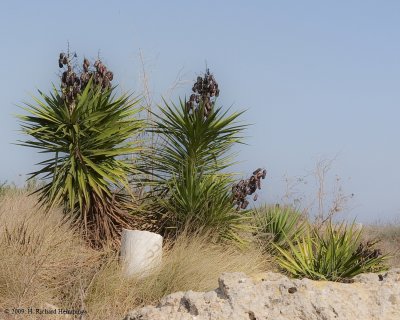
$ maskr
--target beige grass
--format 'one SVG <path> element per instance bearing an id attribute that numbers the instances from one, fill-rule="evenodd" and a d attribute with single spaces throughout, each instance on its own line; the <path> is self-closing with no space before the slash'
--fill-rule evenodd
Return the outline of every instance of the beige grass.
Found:
<path id="1" fill-rule="evenodd" d="M 87 285 L 87 274 L 94 273 L 93 267 L 99 264 L 101 254 L 87 248 L 68 224 L 62 223 L 63 214 L 56 209 L 47 213 L 37 207 L 35 197 L 28 197 L 26 193 L 15 190 L 12 192 L 8 192 L 0 198 L 0 308 L 10 308 L 17 307 L 26 308 L 30 306 L 41 308 L 45 303 L 58 305 L 67 300 L 69 305 L 79 305 L 84 297 L 84 290 Z"/>
<path id="2" fill-rule="evenodd" d="M 378 224 L 366 226 L 364 232 L 365 241 L 379 239 L 380 241 L 376 246 L 381 249 L 384 254 L 389 254 L 390 256 L 388 263 L 391 267 L 400 267 L 400 223 L 395 223 L 391 224 Z"/>
<path id="3" fill-rule="evenodd" d="M 269 270 L 268 260 L 258 249 L 250 247 L 241 250 L 231 244 L 214 244 L 206 235 L 182 236 L 173 245 L 167 244 L 161 268 L 154 274 L 142 280 L 134 279 L 127 280 L 121 276 L 118 254 L 107 251 L 98 252 L 87 247 L 69 223 L 62 223 L 63 214 L 59 209 L 46 213 L 36 205 L 36 198 L 18 190 L 13 190 L 0 197 L 0 309 L 18 307 L 25 308 L 29 307 L 42 308 L 49 304 L 62 308 L 84 309 L 88 312 L 86 319 L 121 319 L 131 309 L 140 306 L 155 303 L 163 296 L 173 292 L 187 290 L 211 290 L 217 287 L 218 276 L 223 272 L 243 271 L 250 275 Z M 25 314 L 20 319 L 31 319 Z M 35 315 L 32 319 L 40 319 Z"/>

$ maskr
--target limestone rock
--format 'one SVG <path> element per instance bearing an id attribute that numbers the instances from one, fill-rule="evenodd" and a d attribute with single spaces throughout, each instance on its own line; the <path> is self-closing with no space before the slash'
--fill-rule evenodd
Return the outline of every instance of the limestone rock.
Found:
<path id="1" fill-rule="evenodd" d="M 219 286 L 216 290 L 205 293 L 191 291 L 174 293 L 163 298 L 157 306 L 149 306 L 131 311 L 123 320 L 184 320 L 188 319 L 204 320 L 223 319 L 242 320 L 349 320 L 400 320 L 400 269 L 393 269 L 385 273 L 379 274 L 363 274 L 354 278 L 354 283 L 340 283 L 325 281 L 312 281 L 308 279 L 291 279 L 283 275 L 271 272 L 264 275 L 261 281 L 255 282 L 243 273 L 223 273 L 219 280 Z"/>

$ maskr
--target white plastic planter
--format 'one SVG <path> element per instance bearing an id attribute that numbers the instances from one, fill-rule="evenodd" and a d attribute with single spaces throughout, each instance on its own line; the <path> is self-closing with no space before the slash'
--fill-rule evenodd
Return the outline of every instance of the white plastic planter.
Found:
<path id="1" fill-rule="evenodd" d="M 147 275 L 160 266 L 162 257 L 162 245 L 163 237 L 158 234 L 146 231 L 132 230 L 123 229 L 121 243 L 121 252 L 122 272 L 127 277 L 137 276 L 139 277 Z"/>

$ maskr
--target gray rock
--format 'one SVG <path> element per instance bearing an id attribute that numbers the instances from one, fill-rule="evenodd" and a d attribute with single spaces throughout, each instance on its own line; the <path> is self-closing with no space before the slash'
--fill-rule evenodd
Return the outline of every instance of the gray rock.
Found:
<path id="1" fill-rule="evenodd" d="M 379 275 L 375 273 L 364 273 L 366 274 L 361 274 L 354 277 L 353 280 L 356 282 L 368 284 L 377 285 L 380 280 L 381 280 L 383 276 L 381 274 Z"/>
<path id="2" fill-rule="evenodd" d="M 174 293 L 163 298 L 157 306 L 149 306 L 131 311 L 123 320 L 184 320 L 189 319 L 204 320 L 223 319 L 242 320 L 350 320 L 354 319 L 373 320 L 400 320 L 400 269 L 393 269 L 379 276 L 375 274 L 363 274 L 354 278 L 354 283 L 340 283 L 324 281 L 312 281 L 308 279 L 290 279 L 283 275 L 275 273 L 267 273 L 262 277 L 262 281 L 255 282 L 243 273 L 223 273 L 219 280 L 219 286 L 216 290 L 205 293 L 191 291 Z"/>

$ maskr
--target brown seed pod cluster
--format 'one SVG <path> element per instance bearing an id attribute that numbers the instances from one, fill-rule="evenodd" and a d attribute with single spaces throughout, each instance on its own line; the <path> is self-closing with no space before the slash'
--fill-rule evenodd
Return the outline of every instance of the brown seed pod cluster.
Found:
<path id="1" fill-rule="evenodd" d="M 233 201 L 237 206 L 237 210 L 246 209 L 249 203 L 249 201 L 245 198 L 249 195 L 254 194 L 253 199 L 255 202 L 259 196 L 255 193 L 257 189 L 261 190 L 261 179 L 265 179 L 267 173 L 268 172 L 264 169 L 259 168 L 253 172 L 252 176 L 248 179 L 239 181 L 238 183 L 233 185 L 232 190 L 233 197 Z"/>
<path id="2" fill-rule="evenodd" d="M 373 249 L 373 246 L 379 241 L 368 241 L 365 243 L 360 243 L 358 249 L 357 247 L 356 254 L 359 256 L 361 256 L 361 260 L 364 261 L 368 259 L 375 258 L 379 258 L 377 257 L 382 256 L 382 253 L 380 249 Z"/>
<path id="3" fill-rule="evenodd" d="M 191 112 L 195 111 L 200 110 L 200 104 L 204 104 L 204 117 L 207 118 L 211 112 L 212 109 L 215 103 L 215 99 L 211 99 L 219 96 L 219 91 L 218 84 L 213 76 L 207 68 L 207 70 L 203 77 L 198 76 L 197 80 L 192 89 L 194 93 L 190 95 L 189 101 L 186 102 L 186 106 L 187 112 Z"/>
<path id="4" fill-rule="evenodd" d="M 111 82 L 113 79 L 113 73 L 107 69 L 107 67 L 99 60 L 95 61 L 94 65 L 95 71 L 89 70 L 90 64 L 89 60 L 85 58 L 83 64 L 83 71 L 80 77 L 82 84 L 82 88 L 86 87 L 87 84 L 93 75 L 93 80 L 95 84 L 101 86 L 102 90 L 111 88 Z"/>
<path id="5" fill-rule="evenodd" d="M 63 68 L 64 65 L 68 65 L 69 61 L 68 60 L 68 56 L 64 53 L 60 53 L 59 58 L 59 62 L 58 60 L 59 66 L 59 68 Z"/>
<path id="6" fill-rule="evenodd" d="M 113 74 L 111 71 L 107 70 L 106 66 L 99 60 L 97 60 L 94 64 L 95 69 L 96 69 L 94 73 L 94 83 L 101 86 L 103 90 L 104 89 L 109 89 L 111 86 L 111 82 L 113 79 Z"/>
<path id="7" fill-rule="evenodd" d="M 62 68 L 66 67 L 66 70 L 62 73 L 61 80 L 61 87 L 64 99 L 69 106 L 73 105 L 79 93 L 84 90 L 92 76 L 93 78 L 93 82 L 104 90 L 111 88 L 111 82 L 113 79 L 113 73 L 107 69 L 105 65 L 98 59 L 94 64 L 94 70 L 90 70 L 90 64 L 89 60 L 85 58 L 83 62 L 83 70 L 80 75 L 80 76 L 74 71 L 71 60 L 70 55 L 62 52 L 59 56 L 59 67 Z"/>
<path id="8" fill-rule="evenodd" d="M 58 62 L 60 68 L 64 68 L 65 65 L 68 68 L 62 73 L 61 80 L 61 87 L 64 98 L 68 105 L 72 105 L 77 97 L 81 90 L 81 82 L 79 78 L 73 69 L 69 55 L 62 52 L 59 56 L 59 60 Z"/>

